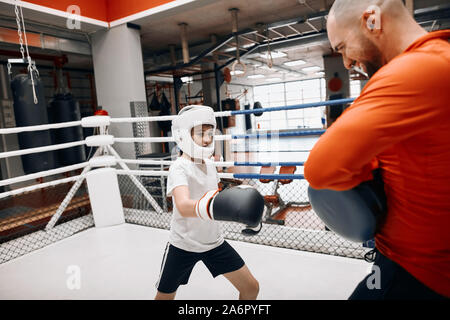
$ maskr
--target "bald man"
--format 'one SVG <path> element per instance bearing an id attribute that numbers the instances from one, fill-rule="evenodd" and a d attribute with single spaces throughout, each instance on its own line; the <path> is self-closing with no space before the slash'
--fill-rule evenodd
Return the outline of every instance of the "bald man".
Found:
<path id="1" fill-rule="evenodd" d="M 429 33 L 418 25 L 404 5 L 401 0 L 336 0 L 329 14 L 327 25 L 329 39 L 333 49 L 342 55 L 346 68 L 359 67 L 371 78 L 356 100 L 326 132 L 314 146 L 305 165 L 305 176 L 311 187 L 318 190 L 329 189 L 342 194 L 373 178 L 372 173 L 375 169 L 381 170 L 387 201 L 387 212 L 379 223 L 375 239 L 376 244 L 373 273 L 363 279 L 349 299 L 448 299 L 450 295 L 450 43 L 450 30 Z"/>

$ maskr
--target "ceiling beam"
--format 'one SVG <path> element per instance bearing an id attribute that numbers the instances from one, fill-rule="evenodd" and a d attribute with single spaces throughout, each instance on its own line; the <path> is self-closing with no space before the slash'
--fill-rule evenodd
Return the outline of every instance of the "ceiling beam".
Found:
<path id="1" fill-rule="evenodd" d="M 79 54 L 86 55 L 91 55 L 91 48 L 89 44 L 90 43 L 74 40 L 65 39 L 33 32 L 27 31 L 26 34 L 27 34 L 28 46 L 42 49 L 59 51 L 59 52 Z M 6 28 L 0 27 L 0 43 L 20 44 L 18 35 L 17 30 Z"/>

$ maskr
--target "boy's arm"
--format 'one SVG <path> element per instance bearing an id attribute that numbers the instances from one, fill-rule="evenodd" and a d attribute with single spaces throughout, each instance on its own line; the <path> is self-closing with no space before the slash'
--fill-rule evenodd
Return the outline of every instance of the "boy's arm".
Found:
<path id="1" fill-rule="evenodd" d="M 198 217 L 195 212 L 194 208 L 197 201 L 190 199 L 190 193 L 188 187 L 188 186 L 183 185 L 181 186 L 175 187 L 172 192 L 173 197 L 175 202 L 175 204 L 178 210 L 183 217 Z"/>
<path id="2" fill-rule="evenodd" d="M 180 213 L 184 217 L 195 217 L 207 220 L 230 221 L 243 223 L 252 227 L 256 227 L 261 221 L 264 209 L 264 200 L 260 193 L 252 187 L 248 186 L 240 186 L 227 189 L 221 192 L 220 189 L 208 191 L 197 201 L 190 199 L 190 194 L 187 186 L 183 185 L 174 188 L 172 192 L 176 206 Z"/>

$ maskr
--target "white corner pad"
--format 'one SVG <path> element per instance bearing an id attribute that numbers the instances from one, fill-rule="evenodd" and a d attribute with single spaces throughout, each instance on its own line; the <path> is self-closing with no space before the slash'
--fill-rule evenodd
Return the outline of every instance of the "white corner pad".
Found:
<path id="1" fill-rule="evenodd" d="M 117 161 L 115 157 L 113 156 L 106 155 L 104 156 L 98 156 L 93 158 L 89 160 L 89 166 L 93 168 L 104 167 L 113 167 L 117 165 Z"/>
<path id="2" fill-rule="evenodd" d="M 94 221 L 95 225 L 97 228 L 117 225 L 125 223 L 123 207 L 116 170 L 112 168 L 101 168 L 90 171 L 86 174 L 86 178 Z"/>
<path id="3" fill-rule="evenodd" d="M 86 145 L 90 147 L 94 147 L 105 146 L 114 144 L 114 136 L 110 135 L 97 135 L 93 136 L 90 136 L 85 139 Z"/>
<path id="4" fill-rule="evenodd" d="M 111 121 L 111 120 L 110 116 L 90 116 L 81 119 L 81 126 L 85 128 L 91 128 L 96 127 L 109 126 Z"/>

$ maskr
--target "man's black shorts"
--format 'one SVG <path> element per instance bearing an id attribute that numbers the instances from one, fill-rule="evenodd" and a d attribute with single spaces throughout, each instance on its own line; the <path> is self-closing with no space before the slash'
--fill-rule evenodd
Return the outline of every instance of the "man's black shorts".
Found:
<path id="1" fill-rule="evenodd" d="M 375 254 L 374 265 L 379 268 L 379 288 L 373 287 L 369 288 L 368 281 L 370 284 L 373 273 L 369 274 L 359 284 L 349 298 L 349 300 L 435 300 L 447 300 L 449 299 L 435 292 L 426 286 L 414 277 L 399 265 L 382 254 L 375 248 L 374 250 L 368 253 Z"/>
<path id="2" fill-rule="evenodd" d="M 246 264 L 241 257 L 229 243 L 225 241 L 221 245 L 211 250 L 201 253 L 189 252 L 178 248 L 168 243 L 162 261 L 160 276 L 156 286 L 158 291 L 162 293 L 172 293 L 176 291 L 180 285 L 187 284 L 193 268 L 198 261 L 202 261 L 210 271 L 213 277 L 238 270 Z"/>

